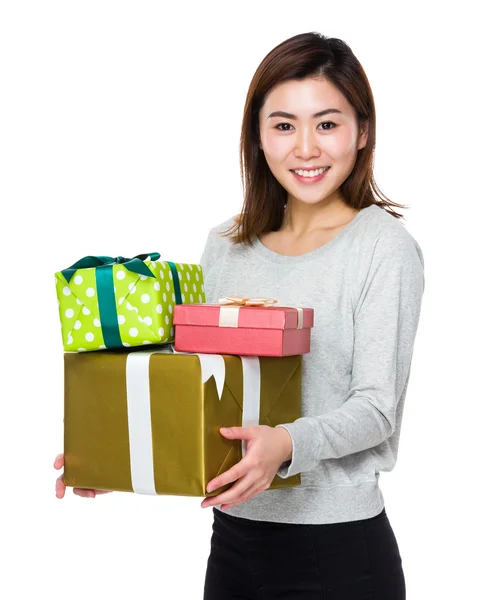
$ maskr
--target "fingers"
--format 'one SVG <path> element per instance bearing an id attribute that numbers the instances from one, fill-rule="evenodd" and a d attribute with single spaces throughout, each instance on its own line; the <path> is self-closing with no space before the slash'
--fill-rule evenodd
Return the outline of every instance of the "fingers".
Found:
<path id="1" fill-rule="evenodd" d="M 93 498 L 97 495 L 103 494 L 110 493 L 110 490 L 101 490 L 89 489 L 77 488 L 73 488 L 73 493 L 81 497 Z"/>
<path id="2" fill-rule="evenodd" d="M 241 461 L 228 470 L 209 482 L 206 489 L 208 493 L 213 491 L 227 484 L 238 480 L 244 476 L 247 472 L 244 468 L 242 463 L 246 459 L 242 458 Z"/>
<path id="3" fill-rule="evenodd" d="M 58 470 L 64 466 L 64 454 L 58 454 L 53 464 L 54 468 Z"/>
<path id="4" fill-rule="evenodd" d="M 263 485 L 259 485 L 255 484 L 249 488 L 239 495 L 236 496 L 229 501 L 221 504 L 221 509 L 225 510 L 234 506 L 245 502 L 251 499 L 269 487 L 270 486 L 263 487 Z"/>
<path id="5" fill-rule="evenodd" d="M 73 493 L 81 497 L 85 497 L 94 498 L 96 495 L 109 493 L 112 490 L 100 490 L 77 488 L 73 488 Z M 64 477 L 62 473 L 56 480 L 55 489 L 57 499 L 58 498 L 64 498 L 66 490 L 66 486 L 64 482 Z M 61 469 L 64 465 L 64 454 L 58 454 L 55 460 L 53 465 L 55 469 Z"/>
<path id="6" fill-rule="evenodd" d="M 60 475 L 56 480 L 55 489 L 56 497 L 60 499 L 64 497 L 66 487 L 64 483 L 63 475 Z"/>
<path id="7" fill-rule="evenodd" d="M 56 479 L 55 488 L 55 493 L 57 498 L 60 499 L 64 497 L 66 488 L 64 482 L 63 473 Z M 58 454 L 55 460 L 53 465 L 55 469 L 60 470 L 64 465 L 64 454 Z"/>
<path id="8" fill-rule="evenodd" d="M 95 490 L 91 489 L 90 489 L 73 488 L 73 493 L 76 495 L 81 496 L 79 497 L 94 498 L 95 496 Z"/>
<path id="9" fill-rule="evenodd" d="M 217 496 L 205 498 L 201 504 L 202 509 L 207 507 L 225 503 L 231 503 L 235 502 L 236 498 L 246 495 L 253 487 L 253 480 L 249 477 L 247 478 L 242 478 L 230 488 Z"/>

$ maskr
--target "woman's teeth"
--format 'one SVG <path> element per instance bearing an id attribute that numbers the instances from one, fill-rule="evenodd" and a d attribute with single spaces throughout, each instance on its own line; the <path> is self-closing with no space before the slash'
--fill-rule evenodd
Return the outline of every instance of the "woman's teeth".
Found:
<path id="1" fill-rule="evenodd" d="M 298 170 L 293 170 L 293 172 L 303 177 L 314 177 L 325 172 L 330 167 L 324 167 L 322 168 L 310 171 L 300 169 Z"/>

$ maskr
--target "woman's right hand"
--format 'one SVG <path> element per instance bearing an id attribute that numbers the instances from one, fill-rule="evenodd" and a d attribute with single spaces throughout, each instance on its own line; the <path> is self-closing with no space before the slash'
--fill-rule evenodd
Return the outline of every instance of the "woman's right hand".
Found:
<path id="1" fill-rule="evenodd" d="M 109 493 L 111 490 L 101 490 L 78 488 L 73 488 L 73 493 L 82 497 L 87 497 L 94 498 L 98 494 L 102 494 Z M 63 473 L 57 478 L 55 487 L 56 493 L 56 497 L 60 499 L 64 497 L 66 488 L 64 482 Z M 54 462 L 54 468 L 58 470 L 64 466 L 64 454 L 59 454 L 56 458 Z"/>

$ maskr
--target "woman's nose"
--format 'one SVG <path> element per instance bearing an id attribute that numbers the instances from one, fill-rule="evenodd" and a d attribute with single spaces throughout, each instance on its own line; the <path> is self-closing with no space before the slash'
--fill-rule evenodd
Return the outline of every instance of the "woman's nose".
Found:
<path id="1" fill-rule="evenodd" d="M 298 132 L 296 139 L 296 143 L 295 156 L 301 158 L 306 159 L 310 157 L 320 155 L 320 150 L 319 145 L 313 132 L 306 129 Z"/>

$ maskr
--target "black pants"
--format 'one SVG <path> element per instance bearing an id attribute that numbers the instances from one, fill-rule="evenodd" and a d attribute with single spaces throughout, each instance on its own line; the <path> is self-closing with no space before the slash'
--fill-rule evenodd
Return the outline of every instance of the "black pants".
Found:
<path id="1" fill-rule="evenodd" d="M 406 596 L 404 575 L 398 545 L 385 510 L 373 518 L 343 523 L 312 525 L 265 522 L 234 517 L 213 508 L 214 515 L 213 530 L 205 580 L 204 600 L 404 600 Z"/>

